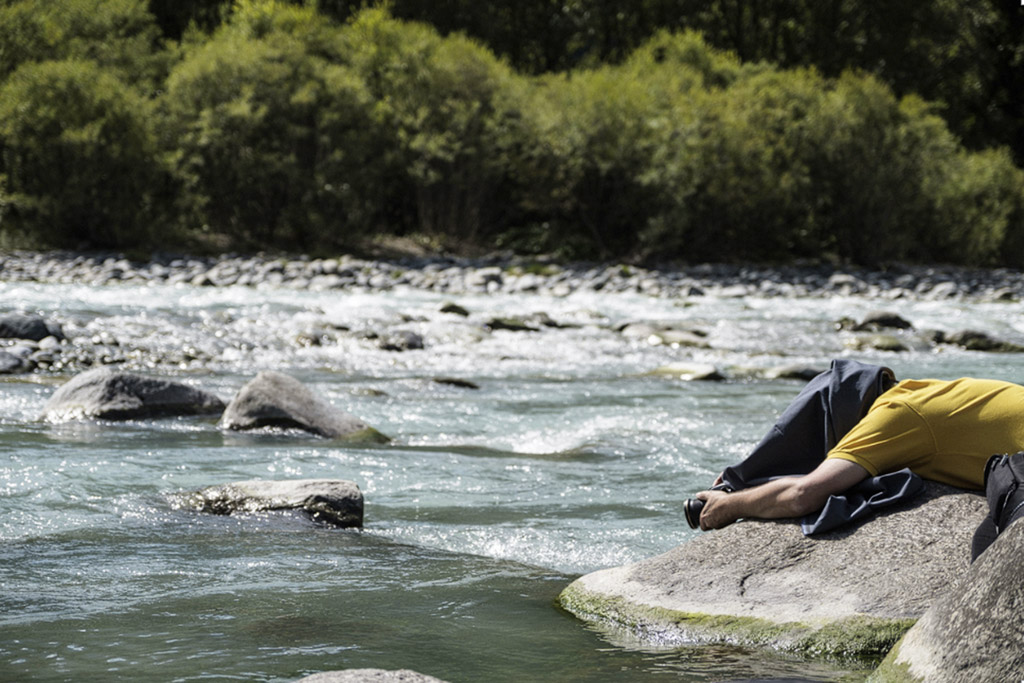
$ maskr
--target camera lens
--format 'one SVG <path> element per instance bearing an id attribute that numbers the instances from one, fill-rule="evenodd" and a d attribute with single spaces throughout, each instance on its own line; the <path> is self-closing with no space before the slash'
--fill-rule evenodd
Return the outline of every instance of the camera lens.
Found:
<path id="1" fill-rule="evenodd" d="M 704 505 L 704 501 L 697 499 L 688 499 L 684 501 L 684 512 L 686 520 L 689 526 L 694 529 L 699 528 L 699 520 L 701 511 Z"/>

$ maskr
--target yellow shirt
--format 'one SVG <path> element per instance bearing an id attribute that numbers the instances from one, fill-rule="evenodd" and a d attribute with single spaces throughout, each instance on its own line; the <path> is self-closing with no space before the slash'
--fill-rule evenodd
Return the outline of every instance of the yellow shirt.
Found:
<path id="1" fill-rule="evenodd" d="M 844 459 L 862 466 L 873 476 L 908 467 L 922 477 L 968 489 L 984 489 L 984 470 L 987 460 L 994 454 L 1010 454 L 1024 450 L 1024 386 L 996 380 L 962 378 L 953 381 L 930 380 L 904 380 L 880 396 L 865 416 L 829 453 L 827 457 Z"/>

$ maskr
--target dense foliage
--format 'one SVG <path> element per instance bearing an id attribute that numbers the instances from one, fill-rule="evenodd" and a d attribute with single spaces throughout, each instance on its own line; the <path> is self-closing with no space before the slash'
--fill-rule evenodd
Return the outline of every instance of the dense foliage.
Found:
<path id="1" fill-rule="evenodd" d="M 219 246 L 327 251 L 381 235 L 415 235 L 449 248 L 494 247 L 601 259 L 777 260 L 829 258 L 871 265 L 902 259 L 1024 266 L 1024 174 L 990 130 L 1006 119 L 1018 92 L 995 97 L 996 61 L 968 60 L 944 36 L 967 8 L 945 0 L 895 14 L 905 3 L 850 2 L 702 3 L 651 0 L 612 15 L 597 0 L 472 3 L 450 0 L 430 4 L 432 25 L 407 20 L 419 2 L 356 10 L 353 3 L 323 0 L 315 5 L 277 0 L 240 0 L 230 3 L 123 0 L 9 0 L 0 6 L 0 235 L 10 243 L 71 247 Z M 976 33 L 960 29 L 954 41 L 990 39 L 1015 21 L 984 3 L 970 8 Z M 931 68 L 950 75 L 921 81 L 922 96 L 911 93 L 915 75 Z M 972 107 L 973 97 L 990 97 L 987 119 Z"/>

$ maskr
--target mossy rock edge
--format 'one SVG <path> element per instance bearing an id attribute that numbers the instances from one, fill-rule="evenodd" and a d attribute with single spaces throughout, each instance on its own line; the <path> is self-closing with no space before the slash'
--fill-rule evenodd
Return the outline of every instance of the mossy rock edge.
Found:
<path id="1" fill-rule="evenodd" d="M 603 623 L 628 630 L 643 641 L 660 644 L 687 643 L 707 644 L 724 643 L 767 648 L 808 656 L 844 659 L 855 658 L 879 659 L 885 656 L 917 620 L 911 619 L 892 619 L 864 616 L 853 616 L 825 622 L 791 622 L 777 623 L 760 618 L 678 611 L 630 602 L 622 598 L 589 591 L 578 580 L 564 589 L 557 600 L 563 608 L 582 620 Z"/>

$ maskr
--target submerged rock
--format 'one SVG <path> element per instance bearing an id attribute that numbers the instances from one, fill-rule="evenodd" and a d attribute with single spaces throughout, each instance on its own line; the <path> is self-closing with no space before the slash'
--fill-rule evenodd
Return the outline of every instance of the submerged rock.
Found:
<path id="1" fill-rule="evenodd" d="M 112 420 L 185 415 L 215 415 L 224 411 L 224 403 L 213 394 L 173 381 L 142 376 L 107 367 L 101 367 L 81 373 L 63 385 L 53 394 L 44 407 L 43 418 L 53 421 L 61 421 L 84 418 L 99 418 Z"/>
<path id="2" fill-rule="evenodd" d="M 410 670 L 353 669 L 346 670 L 325 672 L 314 674 L 300 679 L 295 683 L 444 683 L 442 680 Z"/>
<path id="3" fill-rule="evenodd" d="M 962 576 L 954 587 L 940 594 L 917 623 L 911 628 L 869 680 L 881 682 L 908 681 L 994 683 L 1010 680 L 1020 680 L 1024 674 L 1024 649 L 1021 645 L 1021 635 L 1024 631 L 1024 584 L 1021 580 L 1021 567 L 1024 560 L 1024 525 L 1018 522 L 1010 525 Z"/>
<path id="4" fill-rule="evenodd" d="M 1024 352 L 1024 346 L 993 338 L 988 333 L 972 330 L 962 330 L 944 337 L 945 342 L 959 346 L 968 350 L 992 352 Z"/>
<path id="5" fill-rule="evenodd" d="M 855 331 L 871 331 L 875 332 L 885 329 L 895 329 L 908 330 L 913 328 L 912 324 L 901 316 L 895 313 L 880 311 L 870 313 L 859 323 L 854 328 Z"/>
<path id="6" fill-rule="evenodd" d="M 241 512 L 257 512 L 283 510 L 301 510 L 309 514 L 314 520 L 329 523 L 342 528 L 361 527 L 363 523 L 363 496 L 358 486 L 351 481 L 339 480 L 310 479 L 281 481 L 269 480 L 249 480 L 208 487 L 187 495 L 178 505 L 214 514 L 231 514 Z"/>
<path id="7" fill-rule="evenodd" d="M 648 372 L 648 375 L 674 378 L 686 381 L 721 381 L 727 378 L 718 368 L 711 364 L 691 363 L 679 362 L 660 366 Z"/>
<path id="8" fill-rule="evenodd" d="M 771 647 L 811 654 L 882 656 L 905 633 L 936 596 L 968 568 L 971 536 L 988 509 L 984 497 L 928 481 L 925 494 L 910 503 L 887 510 L 866 523 L 807 538 L 792 521 L 743 521 L 717 531 L 706 533 L 662 555 L 630 565 L 593 572 L 570 584 L 560 596 L 562 606 L 584 619 L 607 622 L 634 631 L 639 637 L 658 642 L 727 642 Z"/>
<path id="9" fill-rule="evenodd" d="M 335 407 L 311 391 L 296 379 L 278 372 L 264 371 L 240 389 L 224 412 L 221 422 L 223 428 L 234 430 L 248 430 L 266 427 L 277 427 L 298 429 L 329 438 L 340 438 L 356 440 L 387 441 L 385 437 L 361 420 Z"/>

